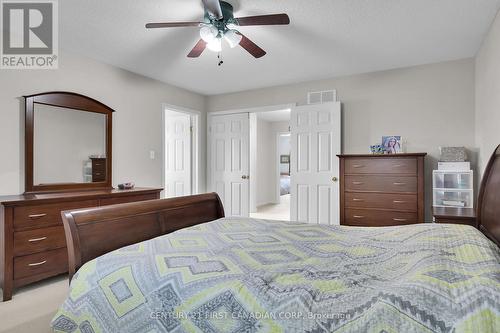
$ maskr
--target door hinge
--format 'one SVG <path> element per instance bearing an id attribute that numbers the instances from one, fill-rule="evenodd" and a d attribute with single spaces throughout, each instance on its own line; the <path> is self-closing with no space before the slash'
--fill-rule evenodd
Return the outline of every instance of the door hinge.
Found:
<path id="1" fill-rule="evenodd" d="M 190 132 L 193 133 L 193 126 L 190 126 Z"/>

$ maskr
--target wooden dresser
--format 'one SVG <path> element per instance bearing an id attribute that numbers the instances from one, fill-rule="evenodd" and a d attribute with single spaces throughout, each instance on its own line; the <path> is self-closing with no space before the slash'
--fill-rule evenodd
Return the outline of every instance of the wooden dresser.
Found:
<path id="1" fill-rule="evenodd" d="M 61 211 L 156 199 L 159 199 L 162 189 L 137 188 L 132 190 L 91 190 L 75 192 L 36 194 L 0 197 L 0 270 L 4 301 L 12 299 L 12 289 L 53 276 L 68 272 L 68 256 L 64 230 L 62 224 Z"/>
<path id="2" fill-rule="evenodd" d="M 420 223 L 424 222 L 424 160 L 427 153 L 418 153 L 414 154 L 382 155 L 339 155 L 340 161 L 340 221 L 341 225 L 358 226 L 390 226 Z"/>

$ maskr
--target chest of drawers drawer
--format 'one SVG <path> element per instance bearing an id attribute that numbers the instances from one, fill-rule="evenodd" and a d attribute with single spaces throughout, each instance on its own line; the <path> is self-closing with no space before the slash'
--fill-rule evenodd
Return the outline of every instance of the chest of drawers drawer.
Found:
<path id="1" fill-rule="evenodd" d="M 348 208 L 345 212 L 345 218 L 348 225 L 355 226 L 364 226 L 368 227 L 373 226 L 394 226 L 418 223 L 418 217 L 417 213 L 405 212 L 385 211 L 365 209 L 358 209 Z"/>
<path id="2" fill-rule="evenodd" d="M 65 248 L 66 244 L 64 230 L 63 226 L 57 226 L 51 227 L 18 232 L 14 232 L 14 256 L 20 256 L 27 255 L 54 249 Z"/>
<path id="3" fill-rule="evenodd" d="M 416 193 L 418 189 L 417 179 L 416 177 L 400 176 L 359 176 L 345 176 L 345 191 L 357 191 L 380 192 L 409 193 Z"/>
<path id="4" fill-rule="evenodd" d="M 396 194 L 374 193 L 364 193 L 346 192 L 345 197 L 345 207 L 350 208 L 366 208 L 385 209 L 401 211 L 417 212 L 417 194 Z"/>
<path id="5" fill-rule="evenodd" d="M 98 206 L 98 200 L 89 200 L 87 201 L 78 201 L 65 203 L 47 204 L 43 205 L 25 206 L 16 207 L 14 210 L 14 229 L 17 230 L 27 228 L 38 228 L 46 226 L 62 225 L 61 215 L 61 211 Z"/>
<path id="6" fill-rule="evenodd" d="M 68 268 L 67 257 L 67 252 L 66 248 L 62 248 L 20 257 L 14 258 L 14 279 L 17 280 L 34 276 L 42 275 L 51 276 L 66 272 Z"/>
<path id="7" fill-rule="evenodd" d="M 111 198 L 101 199 L 100 201 L 100 205 L 103 206 L 118 204 L 128 203 L 140 201 L 154 200 L 158 197 L 154 194 L 146 194 L 148 195 L 134 196 L 128 196 Z"/>
<path id="8" fill-rule="evenodd" d="M 416 175 L 417 171 L 417 163 L 416 159 L 396 158 L 354 158 L 345 160 L 345 173 L 348 174 L 407 174 Z"/>

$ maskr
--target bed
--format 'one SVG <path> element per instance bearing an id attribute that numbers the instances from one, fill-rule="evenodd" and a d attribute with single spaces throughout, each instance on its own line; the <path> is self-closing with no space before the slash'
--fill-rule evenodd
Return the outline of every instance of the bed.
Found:
<path id="1" fill-rule="evenodd" d="M 71 283 L 69 296 L 52 320 L 52 327 L 59 332 L 499 332 L 500 326 L 500 146 L 488 164 L 481 187 L 478 205 L 479 229 L 461 225 L 422 224 L 409 226 L 369 228 L 317 225 L 236 218 L 224 218 L 223 208 L 217 195 L 213 194 L 122 205 L 63 213 L 69 252 Z"/>
<path id="2" fill-rule="evenodd" d="M 280 196 L 290 194 L 290 175 L 280 175 Z"/>

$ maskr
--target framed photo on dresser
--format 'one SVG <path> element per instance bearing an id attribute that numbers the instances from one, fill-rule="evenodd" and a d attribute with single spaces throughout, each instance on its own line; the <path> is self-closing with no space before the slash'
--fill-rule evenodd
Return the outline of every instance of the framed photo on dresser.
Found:
<path id="1" fill-rule="evenodd" d="M 403 149 L 403 141 L 401 136 L 383 136 L 382 139 L 382 145 L 386 154 L 400 154 L 404 152 Z"/>

